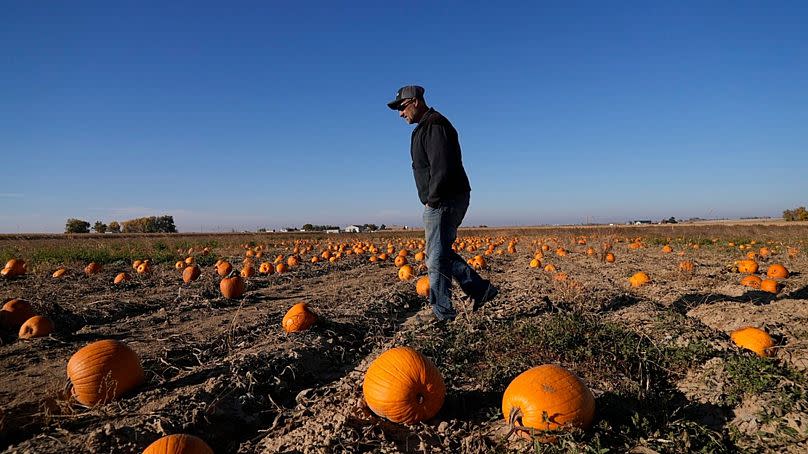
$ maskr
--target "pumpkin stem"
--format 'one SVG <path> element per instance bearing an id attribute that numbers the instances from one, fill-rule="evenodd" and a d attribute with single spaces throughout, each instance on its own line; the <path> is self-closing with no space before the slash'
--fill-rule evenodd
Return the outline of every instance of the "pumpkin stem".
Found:
<path id="1" fill-rule="evenodd" d="M 418 393 L 416 397 L 417 397 L 417 403 L 420 404 L 418 405 L 423 404 L 424 400 L 424 396 L 422 393 Z"/>
<path id="2" fill-rule="evenodd" d="M 512 407 L 509 416 L 508 420 L 510 428 L 510 431 L 506 434 L 505 439 L 509 438 L 514 432 L 521 431 L 528 431 L 529 429 L 524 427 L 522 420 L 522 412 L 520 407 Z"/>

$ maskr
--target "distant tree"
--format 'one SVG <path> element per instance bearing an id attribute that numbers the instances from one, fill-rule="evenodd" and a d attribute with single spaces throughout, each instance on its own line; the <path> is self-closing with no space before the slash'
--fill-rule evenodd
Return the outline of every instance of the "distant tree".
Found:
<path id="1" fill-rule="evenodd" d="M 176 233 L 177 231 L 173 220 L 173 216 L 161 216 L 159 217 L 151 216 L 124 221 L 122 225 L 123 232 L 128 233 Z"/>
<path id="2" fill-rule="evenodd" d="M 259 233 L 266 233 L 267 231 L 267 229 L 265 228 L 258 228 L 257 231 Z"/>
<path id="3" fill-rule="evenodd" d="M 108 228 L 107 224 L 103 223 L 100 221 L 96 221 L 94 225 L 93 224 L 93 229 L 96 233 L 100 233 L 102 234 L 106 232 Z"/>
<path id="4" fill-rule="evenodd" d="M 784 210 L 783 215 L 784 220 L 789 221 L 803 221 L 808 220 L 808 210 L 804 207 L 799 207 L 792 210 Z"/>
<path id="5" fill-rule="evenodd" d="M 121 226 L 117 221 L 113 221 L 109 223 L 108 227 L 108 231 L 111 233 L 120 233 L 121 231 Z"/>
<path id="6" fill-rule="evenodd" d="M 379 230 L 384 230 L 386 229 L 386 225 L 385 224 L 381 224 L 379 228 Z"/>
<path id="7" fill-rule="evenodd" d="M 308 223 L 306 224 L 304 224 L 301 228 L 301 230 L 306 231 L 312 231 L 314 230 L 314 226 L 312 224 Z"/>
<path id="8" fill-rule="evenodd" d="M 89 233 L 90 223 L 86 221 L 74 218 L 69 218 L 66 222 L 65 233 Z"/>

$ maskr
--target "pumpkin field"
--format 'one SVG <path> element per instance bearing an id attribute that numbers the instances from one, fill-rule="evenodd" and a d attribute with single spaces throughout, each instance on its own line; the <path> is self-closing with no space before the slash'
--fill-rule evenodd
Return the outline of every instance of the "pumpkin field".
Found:
<path id="1" fill-rule="evenodd" d="M 453 248 L 499 289 L 499 295 L 476 311 L 455 284 L 453 298 L 459 317 L 448 323 L 418 324 L 416 314 L 428 306 L 423 231 L 385 231 L 363 234 L 258 233 L 252 234 L 92 235 L 0 235 L 1 364 L 0 411 L 0 452 L 49 453 L 132 453 L 157 452 L 278 453 L 375 452 L 391 453 L 624 452 L 808 452 L 808 224 L 787 224 L 624 226 L 490 229 L 461 229 Z"/>

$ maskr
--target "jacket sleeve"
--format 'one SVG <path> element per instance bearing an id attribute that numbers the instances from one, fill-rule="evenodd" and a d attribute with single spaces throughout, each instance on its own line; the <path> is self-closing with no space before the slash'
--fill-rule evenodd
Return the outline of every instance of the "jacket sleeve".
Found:
<path id="1" fill-rule="evenodd" d="M 444 187 L 448 184 L 449 176 L 449 143 L 445 127 L 433 124 L 429 126 L 426 132 L 426 150 L 429 163 L 430 172 L 429 187 L 427 198 L 427 203 L 433 207 L 438 207 L 440 200 L 440 194 L 445 192 Z"/>

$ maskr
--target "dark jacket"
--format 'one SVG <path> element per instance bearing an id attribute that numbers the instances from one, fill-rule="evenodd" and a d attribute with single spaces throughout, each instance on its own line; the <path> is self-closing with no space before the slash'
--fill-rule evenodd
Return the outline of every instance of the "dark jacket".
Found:
<path id="1" fill-rule="evenodd" d="M 418 193 L 421 203 L 427 204 L 432 207 L 440 207 L 443 202 L 451 201 L 471 191 L 467 176 L 462 163 L 461 151 L 457 132 L 448 119 L 430 107 L 411 134 L 411 152 L 413 172 Z"/>

